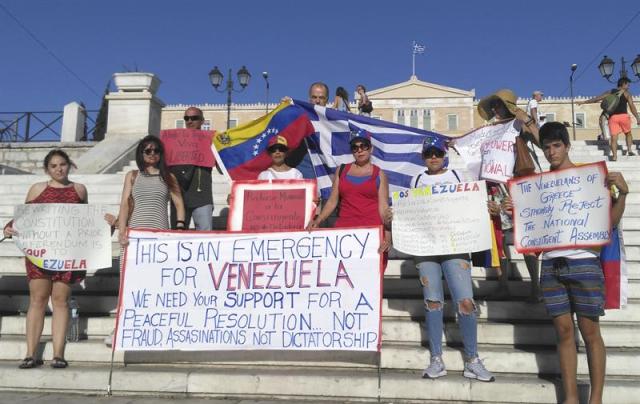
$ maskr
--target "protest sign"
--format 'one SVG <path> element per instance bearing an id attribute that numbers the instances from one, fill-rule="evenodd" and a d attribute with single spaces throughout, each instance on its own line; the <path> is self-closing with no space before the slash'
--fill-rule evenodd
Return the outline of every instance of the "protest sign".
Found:
<path id="1" fill-rule="evenodd" d="M 192 129 L 170 129 L 161 131 L 160 138 L 163 143 L 165 150 L 165 159 L 167 166 L 184 165 L 192 165 L 204 167 L 213 167 L 215 163 L 212 150 L 212 139 L 215 132 Z"/>
<path id="2" fill-rule="evenodd" d="M 267 349 L 290 350 L 334 350 L 375 351 L 380 349 L 381 257 L 377 250 L 381 239 L 381 227 L 272 233 L 191 233 L 130 229 L 117 316 L 115 350 L 248 350 Z"/>
<path id="3" fill-rule="evenodd" d="M 233 231 L 257 232 L 299 230 L 304 229 L 311 219 L 316 208 L 314 201 L 316 194 L 316 181 L 312 180 L 253 180 L 249 181 L 237 181 L 233 182 L 231 193 L 232 196 L 227 229 Z"/>
<path id="4" fill-rule="evenodd" d="M 442 184 L 404 190 L 392 193 L 393 207 L 392 236 L 394 249 L 404 253 L 417 256 L 427 256 L 466 253 L 491 249 L 490 219 L 488 214 L 486 185 L 484 181 L 477 182 Z"/>
<path id="5" fill-rule="evenodd" d="M 611 220 L 610 216 L 611 202 L 609 191 L 605 184 L 607 169 L 604 162 L 600 162 L 510 180 L 508 184 L 514 207 L 514 244 L 518 252 L 532 252 L 568 248 L 576 248 L 600 246 L 608 243 L 610 239 Z"/>
<path id="6" fill-rule="evenodd" d="M 33 264 L 40 268 L 53 271 L 85 270 L 111 267 L 111 238 L 110 227 L 103 218 L 107 211 L 106 207 L 101 205 L 44 203 L 19 205 L 15 207 L 13 228 L 19 233 L 14 237 L 18 247 Z"/>
<path id="7" fill-rule="evenodd" d="M 476 129 L 461 137 L 455 139 L 455 147 L 463 158 L 469 172 L 477 179 L 483 179 L 502 183 L 506 183 L 512 176 L 515 163 L 515 140 L 520 131 L 519 123 L 513 120 L 505 123 L 489 125 Z"/>

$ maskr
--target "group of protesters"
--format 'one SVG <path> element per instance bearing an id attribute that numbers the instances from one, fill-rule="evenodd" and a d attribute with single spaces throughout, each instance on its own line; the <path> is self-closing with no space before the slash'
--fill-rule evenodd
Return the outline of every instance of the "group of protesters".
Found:
<path id="1" fill-rule="evenodd" d="M 558 351 L 566 402 L 577 402 L 576 369 L 576 350 L 572 315 L 576 313 L 579 328 L 586 345 L 591 381 L 591 403 L 601 402 L 604 379 L 606 354 L 597 319 L 604 314 L 603 275 L 596 253 L 586 248 L 543 252 L 540 281 L 538 286 L 538 258 L 534 255 L 524 256 L 532 282 L 531 300 L 537 302 L 541 295 L 558 335 Z M 106 220 L 118 230 L 118 239 L 123 248 L 127 245 L 127 227 L 187 230 L 193 218 L 195 230 L 211 230 L 213 226 L 212 168 L 191 165 L 166 167 L 164 143 L 154 136 L 147 136 L 138 143 L 135 154 L 138 169 L 128 172 L 125 177 L 119 211 L 116 216 L 107 215 Z M 464 377 L 487 382 L 495 381 L 495 377 L 484 365 L 478 354 L 477 329 L 477 308 L 474 300 L 470 254 L 414 257 L 422 290 L 430 357 L 422 377 L 435 379 L 447 375 L 442 353 L 444 290 L 442 279 L 446 280 L 455 305 L 464 347 Z M 354 136 L 349 142 L 354 162 L 338 167 L 334 175 L 331 195 L 306 228 L 310 231 L 323 225 L 337 207 L 340 211 L 334 227 L 348 227 L 368 225 L 385 227 L 379 251 L 386 257 L 392 243 L 391 226 L 394 211 L 389 206 L 389 185 L 384 170 L 372 163 L 373 144 L 368 137 Z M 27 276 L 29 280 L 30 302 L 27 318 L 27 353 L 19 368 L 32 368 L 43 364 L 35 353 L 42 333 L 46 303 L 51 295 L 53 306 L 52 328 L 54 356 L 51 366 L 58 369 L 68 366 L 64 356 L 64 340 L 69 318 L 67 301 L 71 293 L 70 284 L 84 279 L 85 272 L 53 272 L 40 269 L 27 260 Z M 516 106 L 516 96 L 510 90 L 501 90 L 481 100 L 478 106 L 480 115 L 488 121 L 499 122 L 515 121 L 523 136 L 542 150 L 552 170 L 575 167 L 569 156 L 570 142 L 565 125 L 549 121 L 539 128 L 540 121 Z M 68 175 L 73 163 L 63 150 L 52 150 L 44 160 L 44 169 L 51 179 L 32 185 L 24 203 L 89 203 L 85 186 L 70 180 Z M 411 180 L 411 188 L 470 181 L 469 173 L 447 168 L 446 159 L 456 144 L 435 136 L 427 136 L 421 148 L 425 169 Z M 302 161 L 307 154 L 303 144 L 298 150 L 290 150 L 286 137 L 274 136 L 267 147 L 272 164 L 257 177 L 263 180 L 305 178 Z M 628 187 L 621 173 L 610 172 L 605 185 L 612 187 L 612 221 L 616 226 L 624 211 Z M 507 223 L 514 207 L 506 190 L 493 184 L 499 197 L 486 202 L 489 213 Z M 310 103 L 327 106 L 329 88 L 319 81 L 310 86 Z M 192 106 L 185 111 L 184 120 L 188 129 L 200 129 L 205 119 L 201 110 Z M 333 107 L 349 109 L 346 91 L 339 87 Z M 509 261 L 503 260 L 500 277 L 502 286 L 508 278 Z M 358 85 L 360 113 L 365 102 L 370 104 L 363 87 Z M 511 241 L 505 230 L 502 248 L 506 252 Z M 8 237 L 16 234 L 10 222 L 3 230 Z"/>

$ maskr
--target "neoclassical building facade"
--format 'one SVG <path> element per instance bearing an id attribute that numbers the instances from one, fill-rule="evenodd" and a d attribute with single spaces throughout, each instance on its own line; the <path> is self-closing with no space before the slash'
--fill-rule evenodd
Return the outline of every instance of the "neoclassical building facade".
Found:
<path id="1" fill-rule="evenodd" d="M 425 129 L 452 136 L 460 136 L 486 123 L 477 112 L 478 100 L 474 89 L 465 90 L 419 80 L 416 76 L 412 76 L 409 80 L 367 92 L 374 106 L 372 117 L 413 127 Z M 601 111 L 598 103 L 579 106 L 575 104 L 576 139 L 595 140 L 601 132 L 599 122 Z M 539 108 L 546 116 L 547 121 L 571 122 L 571 99 L 567 97 L 545 97 L 539 104 Z M 254 104 L 233 104 L 231 108 L 231 127 L 240 126 L 265 114 L 267 107 L 263 102 Z M 225 104 L 204 104 L 196 106 L 202 109 L 205 117 L 205 128 L 220 131 L 226 130 L 227 108 Z M 167 105 L 162 109 L 161 120 L 161 129 L 184 128 L 183 112 L 190 105 Z M 521 94 L 517 104 L 525 110 L 529 99 Z M 636 108 L 640 109 L 640 97 L 634 96 Z M 638 128 L 637 122 L 632 118 L 633 128 Z M 575 102 L 587 99 L 584 97 L 576 97 Z M 275 108 L 277 104 L 269 104 L 269 110 Z"/>

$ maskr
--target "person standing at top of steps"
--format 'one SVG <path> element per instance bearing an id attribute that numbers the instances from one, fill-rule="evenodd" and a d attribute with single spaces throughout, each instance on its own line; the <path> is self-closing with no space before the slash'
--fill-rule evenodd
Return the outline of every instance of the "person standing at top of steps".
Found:
<path id="1" fill-rule="evenodd" d="M 26 318 L 26 328 L 27 350 L 26 356 L 19 365 L 19 369 L 28 369 L 44 364 L 36 355 L 44 325 L 45 313 L 49 299 L 51 297 L 53 315 L 52 316 L 53 359 L 51 363 L 51 368 L 65 368 L 69 365 L 64 358 L 65 338 L 69 320 L 69 310 L 68 301 L 71 294 L 70 284 L 81 282 L 86 277 L 86 271 L 52 271 L 41 269 L 25 258 L 26 271 L 29 284 L 29 306 Z M 44 170 L 50 177 L 49 181 L 37 183 L 31 186 L 26 196 L 25 203 L 88 203 L 88 193 L 84 185 L 70 181 L 68 175 L 71 167 L 76 167 L 65 151 L 54 149 L 48 153 L 44 159 Z M 17 234 L 11 221 L 4 228 L 4 236 L 9 238 Z"/>
<path id="2" fill-rule="evenodd" d="M 212 230 L 213 224 L 213 204 L 212 181 L 212 168 L 189 165 L 176 165 L 169 168 L 171 172 L 177 179 L 183 197 L 185 210 L 185 226 L 188 230 L 192 217 L 196 230 L 202 230 L 207 231 Z M 196 107 L 188 107 L 184 114 L 185 127 L 188 129 L 195 129 L 200 130 L 204 122 L 203 111 Z M 175 229 L 177 222 L 177 216 L 175 203 L 171 202 L 171 227 Z"/>
<path id="3" fill-rule="evenodd" d="M 544 301 L 548 314 L 552 317 L 558 340 L 557 348 L 566 404 L 578 403 L 577 376 L 577 355 L 574 334 L 573 312 L 577 317 L 578 327 L 586 346 L 591 389 L 589 404 L 597 404 L 602 402 L 605 374 L 606 355 L 605 346 L 600 332 L 599 317 L 604 315 L 604 277 L 598 254 L 594 250 L 584 249 L 564 249 L 544 252 L 542 256 L 541 285 Z M 551 171 L 575 167 L 569 156 L 570 146 L 569 135 L 565 126 L 557 122 L 549 122 L 540 129 L 540 138 L 544 154 L 550 165 Z M 603 185 L 612 188 L 611 220 L 614 227 L 619 223 L 625 208 L 626 196 L 629 191 L 627 184 L 620 172 L 609 172 Z"/>
<path id="4" fill-rule="evenodd" d="M 629 91 L 629 86 L 631 82 L 627 77 L 623 77 L 618 80 L 616 89 L 611 89 L 596 97 L 576 103 L 578 105 L 599 102 L 612 95 L 616 95 L 619 99 L 614 111 L 609 113 L 608 124 L 610 133 L 611 161 L 617 161 L 617 138 L 619 134 L 624 133 L 626 140 L 628 155 L 635 156 L 631 126 L 631 120 L 628 114 L 627 106 L 640 125 L 640 116 L 633 102 L 633 98 Z"/>

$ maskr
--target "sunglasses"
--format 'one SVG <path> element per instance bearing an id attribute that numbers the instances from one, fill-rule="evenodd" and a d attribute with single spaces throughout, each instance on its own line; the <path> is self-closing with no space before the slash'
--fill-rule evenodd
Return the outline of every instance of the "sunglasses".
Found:
<path id="1" fill-rule="evenodd" d="M 371 147 L 371 145 L 363 143 L 358 143 L 360 144 L 355 144 L 351 146 L 351 152 L 354 153 L 358 152 L 359 151 L 368 151 Z"/>
<path id="2" fill-rule="evenodd" d="M 154 154 L 158 155 L 160 154 L 160 150 L 156 148 L 150 148 L 143 150 L 143 152 L 146 155 L 150 155 Z"/>
<path id="3" fill-rule="evenodd" d="M 274 153 L 278 151 L 284 153 L 286 153 L 288 149 L 287 147 L 280 145 L 275 145 L 270 148 L 269 149 L 269 153 Z"/>
<path id="4" fill-rule="evenodd" d="M 429 148 L 429 149 L 423 152 L 423 158 L 430 158 L 434 156 L 437 158 L 442 158 L 445 156 L 445 152 L 441 150 L 434 148 Z"/>
<path id="5" fill-rule="evenodd" d="M 198 121 L 202 120 L 202 117 L 198 115 L 194 115 L 190 116 L 185 115 L 183 118 L 185 122 L 194 121 Z"/>

